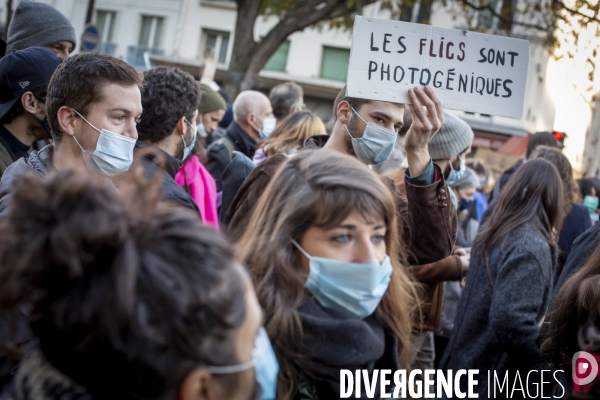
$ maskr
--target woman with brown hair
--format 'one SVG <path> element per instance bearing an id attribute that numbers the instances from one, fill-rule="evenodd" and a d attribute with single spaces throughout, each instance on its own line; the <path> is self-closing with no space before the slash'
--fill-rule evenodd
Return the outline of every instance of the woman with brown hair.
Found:
<path id="1" fill-rule="evenodd" d="M 266 189 L 252 215 L 251 221 L 240 242 L 238 258 L 248 266 L 266 317 L 265 326 L 273 344 L 280 365 L 277 399 L 340 398 L 340 369 L 396 369 L 409 367 L 411 356 L 411 326 L 416 299 L 414 285 L 404 269 L 405 248 L 400 245 L 392 183 L 387 184 L 365 165 L 354 158 L 334 152 L 305 150 L 292 157 L 282 166 Z"/>
<path id="2" fill-rule="evenodd" d="M 304 143 L 309 137 L 317 135 L 326 135 L 327 133 L 324 125 L 321 119 L 310 111 L 299 111 L 292 114 L 285 119 L 280 126 L 275 129 L 267 139 L 259 144 L 253 159 L 253 162 L 258 165 L 270 156 L 277 154 L 282 154 L 289 156 L 303 148 Z"/>
<path id="3" fill-rule="evenodd" d="M 483 226 L 474 243 L 466 285 L 458 306 L 454 329 L 440 365 L 441 369 L 478 369 L 481 378 L 496 373 L 502 380 L 507 372 L 513 374 L 518 371 L 527 371 L 549 369 L 536 344 L 536 339 L 551 299 L 553 273 L 556 263 L 556 250 L 557 233 L 561 227 L 563 212 L 563 194 L 562 183 L 555 167 L 547 160 L 535 159 L 525 163 L 515 172 L 502 191 L 489 219 Z M 491 398 L 486 380 L 482 379 L 476 389 L 480 398 Z M 461 389 L 466 389 L 466 379 L 461 382 Z"/>
<path id="4" fill-rule="evenodd" d="M 551 362 L 555 368 L 564 370 L 568 373 L 572 368 L 573 356 L 580 351 L 589 352 L 598 362 L 600 359 L 600 245 L 598 245 L 581 269 L 569 278 L 561 288 L 556 297 L 553 310 L 548 317 L 548 326 L 542 346 L 542 350 Z M 573 385 L 573 394 L 571 398 L 591 399 L 600 397 L 600 384 L 597 378 L 585 385 Z M 581 360 L 577 359 L 575 363 L 586 362 L 585 358 Z"/>
<path id="5" fill-rule="evenodd" d="M 552 312 L 548 316 L 548 325 L 542 345 L 542 351 L 556 369 L 561 369 L 568 374 L 571 370 L 574 355 L 581 350 L 590 353 L 596 361 L 600 361 L 600 244 L 594 250 L 581 269 L 568 279 L 557 294 Z M 585 385 L 574 384 L 572 388 L 573 394 L 571 398 L 591 399 L 600 397 L 600 377 Z M 576 364 L 590 361 L 577 358 Z M 574 369 L 579 372 L 579 365 Z M 571 393 L 571 387 L 566 391 Z"/>
<path id="6" fill-rule="evenodd" d="M 559 252 L 558 257 L 558 263 L 554 278 L 554 282 L 558 281 L 561 272 L 571 251 L 575 239 L 585 231 L 591 227 L 591 222 L 590 215 L 587 208 L 580 203 L 581 199 L 579 188 L 573 176 L 572 166 L 566 156 L 557 149 L 545 146 L 541 146 L 534 150 L 532 158 L 542 158 L 551 162 L 557 169 L 561 178 L 563 186 L 563 207 L 564 219 L 558 241 Z"/>

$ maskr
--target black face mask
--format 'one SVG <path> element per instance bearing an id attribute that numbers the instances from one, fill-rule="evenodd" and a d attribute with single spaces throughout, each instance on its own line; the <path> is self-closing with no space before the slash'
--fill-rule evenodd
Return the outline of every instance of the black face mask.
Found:
<path id="1" fill-rule="evenodd" d="M 51 131 L 50 126 L 48 122 L 48 118 L 41 119 L 34 114 L 32 113 L 29 114 L 39 123 L 43 126 L 46 131 L 48 135 L 48 137 L 46 138 L 50 139 L 51 137 Z"/>

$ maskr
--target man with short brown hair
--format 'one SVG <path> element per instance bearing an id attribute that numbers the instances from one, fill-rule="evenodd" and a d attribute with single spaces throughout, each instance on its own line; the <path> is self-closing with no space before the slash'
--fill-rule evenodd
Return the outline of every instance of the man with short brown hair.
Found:
<path id="1" fill-rule="evenodd" d="M 138 136 L 136 126 L 142 111 L 140 90 L 143 80 L 142 74 L 129 64 L 122 60 L 105 54 L 85 53 L 67 59 L 55 72 L 49 84 L 46 99 L 47 117 L 54 143 L 46 146 L 39 151 L 34 151 L 26 158 L 21 158 L 7 168 L 0 182 L 0 219 L 4 216 L 9 198 L 6 194 L 10 192 L 12 181 L 25 173 L 33 172 L 44 176 L 51 171 L 69 168 L 84 170 L 88 169 L 92 172 L 107 175 L 113 175 L 128 170 L 133 160 L 133 150 Z"/>

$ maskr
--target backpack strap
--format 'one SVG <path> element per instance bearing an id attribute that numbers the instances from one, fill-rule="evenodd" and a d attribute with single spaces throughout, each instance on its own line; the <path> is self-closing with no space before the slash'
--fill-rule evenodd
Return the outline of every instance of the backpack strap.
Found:
<path id="1" fill-rule="evenodd" d="M 228 159 L 231 160 L 234 150 L 235 150 L 234 145 L 230 139 L 226 137 L 222 137 L 215 141 L 209 145 L 209 148 L 214 146 L 218 144 L 222 144 L 227 149 L 228 155 Z"/>

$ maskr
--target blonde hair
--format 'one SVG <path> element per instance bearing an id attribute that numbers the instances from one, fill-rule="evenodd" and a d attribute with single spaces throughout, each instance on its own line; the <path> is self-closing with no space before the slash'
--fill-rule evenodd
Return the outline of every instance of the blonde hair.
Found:
<path id="1" fill-rule="evenodd" d="M 259 145 L 259 148 L 264 148 L 264 152 L 266 156 L 271 156 L 277 154 L 283 154 L 293 149 L 298 150 L 302 149 L 305 140 L 314 135 L 326 135 L 326 129 L 321 119 L 310 111 L 299 111 L 292 114 L 285 119 L 279 127 L 277 127 L 267 139 Z"/>
<path id="2" fill-rule="evenodd" d="M 366 217 L 375 216 L 383 218 L 386 225 L 386 249 L 394 268 L 388 288 L 374 313 L 377 320 L 398 338 L 398 355 L 401 368 L 410 368 L 412 354 L 411 333 L 417 302 L 416 286 L 405 268 L 406 250 L 399 235 L 395 198 L 390 186 L 385 184 L 379 176 L 353 157 L 321 149 L 316 151 L 306 150 L 291 158 L 281 167 L 261 197 L 253 213 L 249 225 L 253 228 L 245 230 L 238 247 L 238 260 L 248 266 L 260 303 L 264 310 L 266 318 L 265 326 L 272 342 L 280 364 L 278 388 L 278 399 L 292 398 L 302 375 L 308 372 L 306 356 L 302 353 L 303 334 L 301 322 L 297 311 L 300 303 L 307 294 L 304 284 L 308 274 L 301 268 L 299 251 L 293 246 L 292 240 L 299 242 L 310 226 L 331 227 L 341 223 L 354 209 Z"/>

